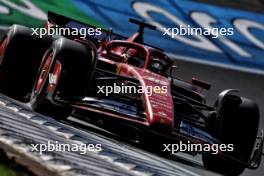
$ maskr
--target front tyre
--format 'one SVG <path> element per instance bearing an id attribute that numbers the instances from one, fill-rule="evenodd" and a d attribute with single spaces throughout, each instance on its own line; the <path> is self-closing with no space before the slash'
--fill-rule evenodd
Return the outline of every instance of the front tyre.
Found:
<path id="1" fill-rule="evenodd" d="M 216 133 L 217 137 L 222 143 L 226 144 L 233 144 L 234 151 L 227 153 L 225 153 L 243 162 L 248 163 L 252 153 L 254 146 L 255 141 L 257 134 L 259 122 L 259 110 L 257 105 L 252 101 L 246 98 L 241 98 L 234 95 L 228 96 L 223 100 L 219 108 L 218 117 L 219 121 L 218 126 L 218 130 Z M 227 159 L 220 155 L 215 155 L 208 153 L 203 153 L 202 157 L 204 165 L 208 169 L 220 173 L 224 175 L 239 175 L 245 170 L 245 166 L 241 164 Z"/>

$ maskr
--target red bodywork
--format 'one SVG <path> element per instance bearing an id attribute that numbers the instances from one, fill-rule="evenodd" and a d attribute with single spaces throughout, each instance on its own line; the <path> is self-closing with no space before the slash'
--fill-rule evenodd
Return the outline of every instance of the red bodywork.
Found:
<path id="1" fill-rule="evenodd" d="M 116 73 L 121 75 L 128 76 L 132 77 L 138 80 L 143 87 L 150 86 L 167 86 L 167 92 L 164 94 L 152 92 L 154 93 L 149 97 L 145 92 L 143 96 L 143 102 L 144 108 L 146 115 L 146 120 L 144 121 L 128 117 L 121 116 L 117 114 L 110 112 L 106 112 L 101 109 L 95 108 L 86 104 L 86 105 L 79 103 L 72 103 L 72 106 L 79 109 L 82 109 L 101 114 L 103 114 L 114 117 L 120 119 L 134 122 L 160 130 L 165 131 L 170 131 L 173 129 L 174 121 L 174 109 L 173 100 L 171 94 L 170 82 L 167 77 L 161 75 L 150 71 L 148 67 L 150 60 L 150 50 L 157 50 L 154 52 L 162 52 L 157 49 L 135 42 L 141 33 L 137 32 L 130 37 L 126 40 L 115 40 L 103 42 L 102 43 L 98 50 L 98 59 L 109 64 L 117 65 L 117 69 Z M 145 63 L 143 67 L 134 66 L 122 61 L 117 61 L 112 58 L 105 53 L 105 49 L 114 42 L 125 43 L 123 44 L 134 45 L 142 49 L 145 53 Z M 47 28 L 54 26 L 54 24 L 48 22 L 44 25 Z M 75 39 L 84 44 L 87 42 L 85 40 Z M 115 48 L 115 51 L 122 50 L 122 48 Z M 171 67 L 172 62 L 168 63 L 168 67 Z"/>
<path id="2" fill-rule="evenodd" d="M 141 44 L 133 42 L 136 37 L 137 37 L 138 33 L 136 33 L 126 41 L 119 41 L 117 42 L 130 44 L 135 45 L 142 48 L 146 53 L 145 58 L 145 62 L 144 66 L 140 68 L 129 64 L 124 62 L 113 61 L 113 59 L 104 53 L 104 49 L 116 41 L 104 42 L 99 50 L 99 59 L 110 64 L 114 64 L 118 66 L 117 72 L 118 74 L 135 78 L 140 82 L 141 86 L 145 87 L 148 86 L 159 86 L 157 87 L 166 86 L 167 88 L 167 93 L 157 93 L 153 91 L 152 95 L 148 96 L 146 91 L 143 96 L 144 107 L 146 114 L 146 120 L 144 123 L 145 125 L 154 127 L 159 129 L 168 131 L 172 130 L 173 126 L 174 116 L 174 109 L 173 100 L 170 91 L 170 82 L 167 77 L 162 76 L 147 69 L 150 61 L 150 53 L 149 48 Z M 115 48 L 116 51 L 121 48 Z"/>

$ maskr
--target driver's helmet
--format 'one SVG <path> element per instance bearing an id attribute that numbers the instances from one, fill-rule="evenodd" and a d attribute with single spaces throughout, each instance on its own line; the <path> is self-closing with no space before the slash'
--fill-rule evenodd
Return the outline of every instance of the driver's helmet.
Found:
<path id="1" fill-rule="evenodd" d="M 127 59 L 134 58 L 141 59 L 140 56 L 141 55 L 140 52 L 135 49 L 131 48 L 126 52 L 126 55 Z"/>
<path id="2" fill-rule="evenodd" d="M 162 62 L 158 59 L 160 58 L 156 58 L 154 57 L 150 60 L 152 60 L 150 66 L 150 70 L 154 71 L 152 72 L 160 73 L 161 72 L 163 67 Z"/>
<path id="3" fill-rule="evenodd" d="M 136 49 L 132 48 L 131 48 L 126 52 L 125 56 L 126 60 L 127 63 L 135 66 L 140 67 L 144 66 L 144 62 L 145 58 L 144 59 L 144 54 Z"/>

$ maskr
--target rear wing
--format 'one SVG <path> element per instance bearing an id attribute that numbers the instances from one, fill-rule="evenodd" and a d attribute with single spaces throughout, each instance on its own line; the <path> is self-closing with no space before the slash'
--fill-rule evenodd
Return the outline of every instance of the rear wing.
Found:
<path id="1" fill-rule="evenodd" d="M 59 14 L 52 12 L 49 11 L 48 14 L 48 22 L 54 25 L 56 25 L 60 28 L 67 28 L 71 29 L 76 28 L 78 29 L 85 28 L 88 30 L 90 28 L 96 29 L 98 27 L 88 24 L 81 22 Z M 101 34 L 99 35 L 87 35 L 86 39 L 94 41 L 101 41 L 122 40 L 126 40 L 129 38 L 112 32 L 112 31 L 110 28 L 109 30 L 101 28 Z M 153 26 L 139 21 L 134 19 L 130 19 L 130 22 L 134 23 L 138 25 L 139 25 L 139 33 L 141 30 L 142 36 L 143 34 L 143 28 L 146 27 L 150 28 L 154 30 L 156 28 Z M 163 51 L 162 49 L 146 43 L 142 42 L 137 42 L 139 43 L 149 47 L 154 48 L 158 50 Z"/>
<path id="2" fill-rule="evenodd" d="M 60 28 L 67 28 L 71 29 L 75 28 L 79 29 L 84 28 L 88 30 L 91 28 L 95 30 L 98 28 L 98 27 L 75 20 L 68 17 L 57 14 L 53 12 L 48 12 L 48 22 L 54 25 L 56 25 Z M 100 28 L 101 34 L 99 35 L 86 35 L 87 37 L 85 38 L 90 39 L 95 39 L 100 41 L 107 40 L 125 40 L 128 38 L 117 34 L 111 32 L 113 31 Z"/>

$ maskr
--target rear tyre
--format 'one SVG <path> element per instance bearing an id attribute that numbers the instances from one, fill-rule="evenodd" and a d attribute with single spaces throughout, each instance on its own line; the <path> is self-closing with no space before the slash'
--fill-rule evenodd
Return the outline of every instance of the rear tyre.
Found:
<path id="1" fill-rule="evenodd" d="M 47 37 L 41 38 L 37 36 L 32 35 L 32 30 L 26 27 L 17 25 L 13 25 L 9 30 L 2 40 L 0 44 L 0 92 L 8 96 L 18 100 L 24 100 L 24 97 L 31 92 L 35 77 L 33 76 L 37 73 L 41 60 L 42 56 L 45 51 L 49 46 L 52 40 L 52 39 Z"/>
<path id="2" fill-rule="evenodd" d="M 218 125 L 217 138 L 221 140 L 224 144 L 233 144 L 234 151 L 227 153 L 225 153 L 246 163 L 248 163 L 254 147 L 255 140 L 257 135 L 259 120 L 259 110 L 257 106 L 254 102 L 250 100 L 242 97 L 240 102 L 238 103 L 239 97 L 232 98 L 228 98 L 224 99 L 219 111 L 219 121 Z M 236 162 L 225 159 L 222 155 L 215 155 L 208 153 L 204 153 L 202 157 L 204 165 L 207 169 L 226 175 L 239 175 L 245 170 L 245 166 Z"/>
<path id="3" fill-rule="evenodd" d="M 30 102 L 31 107 L 36 111 L 46 115 L 51 116 L 58 119 L 63 119 L 67 118 L 71 114 L 71 110 L 70 106 L 67 106 L 67 101 L 71 102 L 73 98 L 79 98 L 84 96 L 87 84 L 93 72 L 94 67 L 95 63 L 95 58 L 96 54 L 92 53 L 97 50 L 77 42 L 65 38 L 61 38 L 56 40 L 46 52 L 43 57 L 43 60 L 36 78 L 31 95 Z"/>

